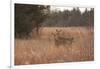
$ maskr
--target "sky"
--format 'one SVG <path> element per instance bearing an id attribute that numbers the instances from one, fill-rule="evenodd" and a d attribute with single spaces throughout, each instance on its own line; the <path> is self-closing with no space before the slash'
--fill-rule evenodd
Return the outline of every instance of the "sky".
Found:
<path id="1" fill-rule="evenodd" d="M 64 7 L 58 6 L 52 6 L 50 7 L 51 11 L 58 10 L 62 11 L 66 10 L 70 10 L 70 11 L 74 8 L 72 7 L 68 7 L 62 6 Z M 86 8 L 82 8 L 84 7 L 80 8 L 79 8 L 81 12 L 84 12 Z M 90 10 L 92 8 L 87 8 L 87 10 Z"/>

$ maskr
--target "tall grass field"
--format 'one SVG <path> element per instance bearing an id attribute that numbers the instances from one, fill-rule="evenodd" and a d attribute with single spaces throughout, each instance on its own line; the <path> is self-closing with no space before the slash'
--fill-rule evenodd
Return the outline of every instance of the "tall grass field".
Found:
<path id="1" fill-rule="evenodd" d="M 39 35 L 40 36 L 35 35 L 34 37 L 36 38 L 31 37 L 30 39 L 21 39 L 15 38 L 15 47 L 14 51 L 15 65 L 21 65 L 34 64 L 38 64 L 55 63 L 71 62 L 88 61 L 94 60 L 94 36 L 93 32 L 94 34 L 93 28 L 89 27 L 44 27 L 40 30 Z M 68 44 L 67 41 L 64 45 L 62 44 L 58 45 L 60 46 L 55 45 L 55 38 L 53 34 L 52 33 L 56 34 L 56 28 L 57 30 L 61 30 L 61 32 L 63 33 L 59 34 L 65 38 L 73 38 L 73 40 L 71 44 Z"/>

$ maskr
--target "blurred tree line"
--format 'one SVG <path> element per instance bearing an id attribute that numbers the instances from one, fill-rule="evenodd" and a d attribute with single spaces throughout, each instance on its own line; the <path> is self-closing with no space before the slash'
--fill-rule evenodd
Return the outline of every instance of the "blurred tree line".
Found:
<path id="1" fill-rule="evenodd" d="M 90 10 L 85 9 L 85 12 L 81 13 L 80 9 L 77 7 L 78 8 L 73 8 L 73 10 L 69 11 L 70 10 L 58 11 L 50 11 L 50 6 L 48 5 L 44 6 L 46 5 L 38 5 L 22 4 L 15 4 L 15 37 L 19 38 L 27 36 L 29 36 L 30 32 L 34 31 L 32 30 L 36 31 L 37 36 L 39 33 L 40 26 L 41 27 L 62 27 L 77 26 L 92 26 L 93 28 L 94 22 L 94 8 L 90 8 L 92 9 Z"/>
<path id="2" fill-rule="evenodd" d="M 82 13 L 78 7 L 77 8 L 73 8 L 73 10 L 69 11 L 70 10 L 58 11 L 53 11 L 50 13 L 48 18 L 43 22 L 42 26 L 47 27 L 64 27 L 77 26 L 93 26 L 94 24 L 94 8 L 92 8 L 89 10 L 87 10 L 87 7 L 83 13 Z"/>

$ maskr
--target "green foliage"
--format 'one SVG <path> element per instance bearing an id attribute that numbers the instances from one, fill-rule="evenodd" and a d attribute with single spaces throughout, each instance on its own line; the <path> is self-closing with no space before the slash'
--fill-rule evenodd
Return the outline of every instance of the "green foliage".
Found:
<path id="1" fill-rule="evenodd" d="M 51 27 L 55 27 L 53 26 L 58 27 L 65 27 L 69 26 L 67 27 L 72 26 L 93 26 L 94 22 L 94 10 L 92 7 L 90 11 L 86 9 L 85 12 L 82 13 L 78 7 L 77 8 L 73 8 L 73 10 L 69 11 L 70 10 L 59 11 L 55 11 L 51 12 L 50 17 L 49 15 L 49 19 L 48 17 L 44 22 L 42 26 Z"/>
<path id="2" fill-rule="evenodd" d="M 19 34 L 20 38 L 22 36 L 29 36 L 29 34 L 35 27 L 37 32 L 38 32 L 40 26 L 42 22 L 43 22 L 47 15 L 48 14 L 44 13 L 44 10 L 48 10 L 49 8 L 49 6 L 37 5 L 31 5 L 27 4 L 29 5 L 25 4 L 15 4 L 15 36 L 16 38 Z"/>

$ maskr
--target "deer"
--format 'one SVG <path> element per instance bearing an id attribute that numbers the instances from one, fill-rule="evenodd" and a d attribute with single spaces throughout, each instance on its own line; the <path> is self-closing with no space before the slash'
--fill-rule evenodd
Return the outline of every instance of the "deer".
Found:
<path id="1" fill-rule="evenodd" d="M 60 30 L 56 29 L 56 33 L 50 33 L 54 36 L 54 40 L 55 46 L 60 47 L 58 46 L 64 45 L 62 46 L 71 45 L 74 39 L 73 37 L 66 37 L 62 35 L 61 34 L 62 30 Z"/>

